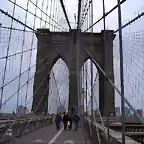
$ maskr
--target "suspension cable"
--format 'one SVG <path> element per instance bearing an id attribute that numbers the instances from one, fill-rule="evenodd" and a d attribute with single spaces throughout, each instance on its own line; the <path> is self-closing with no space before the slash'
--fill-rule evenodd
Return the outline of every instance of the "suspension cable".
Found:
<path id="1" fill-rule="evenodd" d="M 105 17 L 107 16 L 116 9 L 118 8 L 118 4 L 112 8 L 109 12 L 105 13 L 105 15 L 104 15 L 98 20 L 90 26 L 85 30 L 83 31 L 86 32 L 92 27 L 98 23 Z M 122 4 L 127 0 L 123 0 L 119 3 Z"/>
<path id="2" fill-rule="evenodd" d="M 27 69 L 23 72 L 20 74 L 22 75 L 34 67 L 41 62 L 48 58 L 48 56 L 45 57 L 36 62 L 37 63 L 31 66 L 31 67 Z M 1 90 L 3 86 L 4 87 L 11 83 L 18 78 L 19 78 L 19 75 L 17 76 L 11 80 L 7 83 L 1 86 L 0 88 Z M 44 45 L 44 46 L 48 46 L 46 45 L 48 44 Z M 56 48 L 55 49 L 56 51 Z"/>
<path id="3" fill-rule="evenodd" d="M 9 127 L 2 137 L 0 141 L 2 141 L 4 137 L 12 127 L 15 123 L 15 120 Z M 36 113 L 36 111 L 39 107 L 39 106 L 42 101 L 42 100 L 46 93 L 49 87 L 48 87 L 44 93 L 37 106 L 35 110 Z M 19 136 L 20 135 L 24 135 L 24 133 L 25 133 L 28 126 L 32 120 L 33 117 L 31 117 L 26 126 L 25 127 L 25 128 L 22 134 L 17 135 Z M 15 136 L 13 137 L 10 138 L 13 139 L 17 137 L 18 136 Z"/>
<path id="4" fill-rule="evenodd" d="M 71 30 L 71 26 L 67 15 L 66 10 L 64 5 L 63 0 L 60 0 L 61 6 L 63 10 L 66 20 L 70 30 Z"/>
<path id="5" fill-rule="evenodd" d="M 2 106 L 2 101 L 4 89 L 3 85 L 4 85 L 6 75 L 6 71 L 8 60 L 8 58 L 6 58 L 6 61 L 4 67 L 4 74 L 2 82 L 2 87 L 0 89 L 1 89 L 0 102 L 0 111 Z M 8 45 L 6 53 L 7 57 L 10 49 L 11 36 L 12 34 L 12 29 L 11 28 L 8 39 Z M 12 15 L 13 18 L 15 14 L 15 7 L 16 7 L 14 4 Z M 12 28 L 13 27 L 14 19 L 11 19 L 11 26 L 10 27 Z M 16 0 L 14 1 L 16 4 Z M 0 9 L 0 11 L 1 11 L 1 10 Z"/>
<path id="6" fill-rule="evenodd" d="M 113 87 L 118 93 L 121 97 L 121 92 L 120 91 L 117 87 L 111 80 L 107 75 L 102 69 L 99 65 L 93 58 L 89 52 L 88 52 L 86 48 L 85 50 L 87 53 L 91 58 L 94 63 L 102 73 L 105 77 L 110 83 Z M 124 100 L 125 102 L 130 108 L 133 112 L 143 125 L 144 125 L 144 121 L 142 117 L 141 119 L 141 117 L 138 113 L 129 102 L 124 96 Z"/>
<path id="7" fill-rule="evenodd" d="M 33 32 L 31 43 L 31 47 L 30 56 L 29 67 L 28 65 L 29 68 L 30 69 L 31 66 L 32 56 L 32 48 L 34 43 L 33 40 L 34 42 L 34 37 L 35 33 Z M 28 87 L 29 83 L 27 83 L 26 88 L 25 102 L 25 105 L 27 100 Z M 34 17 L 34 22 L 33 29 L 35 29 L 36 25 L 36 17 Z M 35 7 L 35 16 L 37 12 L 37 7 Z M 28 82 L 29 80 L 30 70 L 29 71 L 28 72 Z M 36 6 L 38 4 L 38 0 L 36 2 Z M 47 19 L 46 20 L 47 22 Z M 45 23 L 46 25 L 46 22 Z"/>
<path id="8" fill-rule="evenodd" d="M 27 82 L 26 82 L 17 90 L 6 100 L 2 103 L 1 102 L 1 107 L 7 103 L 7 101 L 8 101 L 21 89 L 30 81 L 34 78 L 34 76 L 37 75 L 42 69 L 43 71 L 45 64 L 46 66 L 49 62 L 49 60 L 47 60 L 48 62 L 45 63 L 44 66 L 42 66 L 35 74 L 35 75 L 31 77 Z M 16 79 L 20 77 L 18 76 L 16 77 L 1 87 L 3 87 L 3 88 L 9 84 Z M 48 56 L 44 57 L 46 58 L 40 59 L 40 61 L 38 61 L 35 65 L 34 64 L 31 68 L 35 66 L 40 62 L 46 59 L 47 57 L 48 59 Z M 28 69 L 22 73 L 21 74 L 21 75 L 27 71 L 31 69 Z"/>
<path id="9" fill-rule="evenodd" d="M 47 75 L 40 84 L 38 88 L 36 89 L 34 93 L 29 100 L 26 105 L 28 104 L 32 97 L 33 99 L 35 97 L 35 95 L 42 85 L 44 81 L 45 81 L 49 74 L 50 74 L 51 70 L 50 70 Z M 46 90 L 47 91 L 45 91 L 43 96 L 39 102 L 35 110 L 35 113 L 36 111 L 39 107 L 39 106 L 43 99 L 45 95 L 49 88 L 48 86 Z M 16 122 L 12 123 L 1 139 L 0 141 L 2 141 L 2 140 L 6 134 L 7 134 L 9 130 L 15 123 Z M 32 117 L 31 117 L 25 128 L 24 133 L 23 131 L 22 136 L 25 132 L 28 126 L 32 119 Z M 57 95 L 59 99 L 60 104 L 61 103 L 60 98 L 60 97 L 61 96 Z M 12 137 L 11 139 L 15 138 L 16 137 Z M 57 86 L 56 85 L 56 87 L 57 87 Z"/>
<path id="10" fill-rule="evenodd" d="M 32 0 L 29 0 L 29 2 L 31 2 L 36 8 L 37 9 L 38 8 L 41 12 L 42 13 L 43 13 L 47 16 L 45 17 L 49 17 L 49 19 L 50 19 L 57 24 L 60 28 L 59 28 L 56 26 L 51 24 L 46 20 L 44 20 L 40 17 L 33 13 L 21 6 L 16 3 L 15 4 L 16 6 L 27 12 L 35 17 L 39 19 L 39 20 L 51 25 L 52 26 L 56 27 L 58 30 L 66 30 L 64 28 L 53 19 L 45 12 L 39 7 L 37 5 L 38 2 L 37 1 L 35 5 L 33 1 L 32 3 Z M 7 0 L 10 2 L 14 4 L 15 3 L 11 0 Z"/>
<path id="11" fill-rule="evenodd" d="M 108 138 L 106 132 L 106 126 L 105 128 L 104 123 L 100 110 L 98 109 L 99 110 L 99 114 L 102 124 L 104 131 L 106 139 L 107 138 Z M 88 73 L 87 70 L 85 75 L 89 76 L 88 77 L 89 82 L 90 84 L 90 78 Z M 96 73 L 95 82 L 96 84 L 96 82 L 98 79 L 97 80 L 98 76 L 97 74 L 99 73 Z M 95 102 L 98 108 L 97 100 L 96 102 L 96 97 L 94 97 L 95 101 Z M 90 96 L 90 93 L 87 94 Z M 93 87 L 94 89 L 94 85 L 95 85 L 94 83 Z M 108 140 L 109 139 L 107 139 L 107 140 Z"/>
<path id="12" fill-rule="evenodd" d="M 81 1 L 83 0 L 79 0 L 78 7 L 78 12 L 77 25 L 77 31 L 80 27 L 80 20 L 81 8 Z"/>
<path id="13" fill-rule="evenodd" d="M 98 128 L 96 123 L 96 132 L 97 132 L 97 136 L 98 136 L 98 142 L 99 142 L 99 144 L 101 144 L 100 135 L 98 130 Z M 97 79 L 97 75 L 96 74 L 95 81 Z M 92 99 L 93 96 L 90 95 L 88 92 L 89 96 L 91 96 Z M 94 121 L 91 121 L 93 125 L 94 124 Z M 91 98 L 89 102 L 93 102 L 93 101 L 91 101 Z M 91 113 L 95 113 L 92 110 Z M 91 84 L 91 81 L 90 81 L 90 84 Z M 88 73 L 87 73 L 88 76 Z M 86 77 L 87 77 L 87 76 Z M 90 79 L 89 79 L 90 80 Z M 92 88 L 93 89 L 93 88 Z M 93 116 L 94 116 L 94 115 Z M 103 121 L 103 120 L 102 120 Z M 103 122 L 102 123 L 103 123 Z"/>
<path id="14" fill-rule="evenodd" d="M 20 87 L 20 88 L 13 93 L 10 97 L 1 104 L 1 106 L 5 105 L 15 94 L 27 84 L 27 82 L 26 82 L 21 86 Z M 38 74 L 39 74 L 40 71 L 44 69 L 44 66 L 36 72 L 35 75 L 34 75 L 28 80 L 30 81 Z M 46 66 L 49 62 L 49 61 L 45 64 Z"/>

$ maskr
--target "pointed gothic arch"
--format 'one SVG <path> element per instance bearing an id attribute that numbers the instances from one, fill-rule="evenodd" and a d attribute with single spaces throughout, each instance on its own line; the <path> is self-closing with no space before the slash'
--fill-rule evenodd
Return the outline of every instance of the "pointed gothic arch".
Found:
<path id="1" fill-rule="evenodd" d="M 56 115 L 57 111 L 58 113 L 62 113 L 66 111 L 68 107 L 69 93 L 69 70 L 66 63 L 63 58 L 62 58 L 60 54 L 52 61 L 53 66 L 51 70 L 49 84 L 49 88 L 48 105 L 48 113 L 50 113 L 54 112 Z"/>
<path id="2" fill-rule="evenodd" d="M 74 106 L 78 107 L 78 100 L 79 102 L 78 95 L 77 79 L 76 68 L 77 70 L 76 64 L 77 54 L 76 56 L 77 51 L 77 47 L 75 42 L 74 42 L 76 31 L 74 30 L 69 31 L 71 32 L 51 32 L 47 29 L 38 29 L 36 34 L 38 39 L 38 45 L 37 60 L 44 57 L 48 56 L 48 60 L 50 61 L 50 64 L 45 66 L 44 70 L 39 75 L 35 76 L 34 86 L 34 90 L 39 87 L 40 84 L 42 79 L 44 79 L 47 74 L 47 72 L 51 70 L 53 66 L 53 64 L 60 56 L 61 55 L 67 65 L 69 69 L 70 74 L 69 79 L 69 106 Z M 101 31 L 101 33 L 85 33 L 81 32 L 79 36 L 80 58 L 79 56 L 80 62 L 80 67 L 84 62 L 86 58 L 87 60 L 88 55 L 85 49 L 87 49 L 92 57 L 94 58 L 103 70 L 107 73 L 109 77 L 112 81 L 114 80 L 113 69 L 113 41 L 115 37 L 114 32 L 115 31 L 109 30 L 105 31 Z M 115 113 L 115 107 L 114 90 L 109 84 L 102 73 L 99 72 L 99 83 L 101 88 L 100 91 L 101 102 L 100 103 L 100 108 L 102 115 L 106 115 L 110 112 Z M 33 111 L 44 92 L 47 87 L 47 81 L 45 81 L 45 83 L 42 87 L 40 92 L 36 94 L 35 98 L 33 98 Z M 46 95 L 45 98 L 40 107 L 37 111 L 41 112 L 43 111 L 43 107 L 47 107 L 48 106 L 45 101 L 48 99 Z M 106 33 L 107 37 L 107 47 L 104 47 L 104 33 Z M 40 66 L 38 63 L 36 70 L 37 72 L 41 65 L 45 64 L 46 63 L 42 63 Z M 60 55 L 58 54 L 60 51 Z"/>
<path id="3" fill-rule="evenodd" d="M 91 113 L 91 108 L 90 110 L 91 106 L 90 104 L 91 90 L 91 60 L 89 56 L 86 60 L 85 58 L 85 61 L 81 69 L 83 75 L 82 82 L 83 83 L 82 86 L 84 90 L 85 97 L 84 100 L 84 105 L 86 111 L 86 104 L 87 102 L 88 112 Z M 95 64 L 93 62 L 93 105 L 94 111 L 97 107 L 97 105 L 99 105 L 99 80 L 98 82 L 99 78 L 99 72 Z M 86 88 L 86 84 L 87 86 L 87 91 Z M 95 91 L 96 89 L 97 86 L 97 91 Z M 87 101 L 86 99 L 87 97 Z"/>

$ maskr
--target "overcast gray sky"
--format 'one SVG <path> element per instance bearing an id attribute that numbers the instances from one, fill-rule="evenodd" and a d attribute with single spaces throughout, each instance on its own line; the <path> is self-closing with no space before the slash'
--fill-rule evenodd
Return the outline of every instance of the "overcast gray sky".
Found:
<path id="1" fill-rule="evenodd" d="M 133 24 L 129 26 L 123 30 L 124 63 L 125 63 L 124 67 L 126 96 L 129 99 L 133 106 L 140 108 L 143 108 L 143 78 L 143 65 L 144 61 L 142 57 L 143 47 L 143 39 L 142 34 L 143 26 L 144 20 L 141 18 Z M 144 0 L 127 0 L 122 7 L 122 23 L 124 24 L 128 21 L 135 17 L 137 14 L 142 12 L 144 8 Z M 68 91 L 64 93 L 63 89 L 68 89 L 68 80 L 64 79 L 67 77 L 68 79 L 68 71 L 65 67 L 63 63 L 58 62 L 57 67 L 58 71 L 55 74 L 57 80 L 59 76 L 59 87 L 62 98 L 61 98 L 63 103 L 63 99 L 68 98 Z M 19 74 L 20 64 L 20 55 L 17 55 L 8 59 L 8 63 L 6 73 L 5 84 L 11 80 Z M 9 54 L 20 52 L 22 46 L 23 32 L 12 32 L 12 36 L 10 46 Z M 72 26 L 74 29 L 74 14 L 77 13 L 77 0 L 64 0 L 67 12 Z M 114 59 L 116 84 L 120 88 L 119 75 L 119 47 L 117 39 L 118 34 L 114 42 Z M 8 45 L 8 41 L 9 31 L 0 28 L 1 33 L 0 38 L 0 57 L 5 56 Z M 117 17 L 117 10 L 116 10 L 106 18 L 106 28 L 114 30 L 118 28 Z M 5 87 L 3 95 L 3 101 L 5 100 L 17 90 L 18 86 L 18 78 L 17 80 Z M 60 6 L 59 1 L 57 1 L 56 6 L 52 5 L 53 14 L 54 13 L 57 6 L 59 15 L 55 18 L 63 27 L 68 28 L 66 23 L 64 17 L 62 10 Z M 102 0 L 94 0 L 93 4 L 94 8 L 94 14 L 93 21 L 95 21 L 102 16 Z M 16 103 L 17 95 L 14 95 L 7 103 L 7 104 L 3 106 L 3 110 L 8 112 L 14 110 L 16 107 Z M 0 0 L 0 8 L 11 14 L 12 14 L 13 4 L 5 0 Z M 29 65 L 30 55 L 30 51 L 23 54 L 22 67 L 22 72 L 26 70 Z M 17 7 L 16 7 L 14 16 L 23 22 L 25 21 L 25 11 Z M 32 33 L 26 33 L 25 39 L 24 50 L 29 49 L 31 43 L 32 37 Z M 11 21 L 8 17 L 0 13 L 0 22 L 5 26 L 10 27 Z M 105 0 L 106 12 L 110 10 L 114 6 L 117 4 L 117 0 Z M 19 103 L 25 104 L 24 100 L 26 93 L 26 86 L 24 86 L 20 92 L 20 98 Z M 5 60 L 0 60 L 0 85 L 1 87 Z M 27 17 L 27 25 L 33 27 L 34 23 L 34 19 L 32 15 L 29 14 Z M 94 32 L 100 32 L 103 28 L 103 21 L 102 21 L 94 27 Z M 45 27 L 45 22 L 41 22 L 37 17 L 35 25 L 35 28 Z M 28 86 L 28 100 L 32 95 L 32 91 L 33 79 Z M 27 4 L 27 0 L 16 0 L 16 3 L 26 8 Z M 35 64 L 36 56 L 36 49 L 32 53 L 31 66 Z M 21 78 L 21 85 L 27 81 L 28 73 L 27 71 Z M 37 16 L 41 17 L 46 20 L 46 15 L 43 13 L 41 16 L 41 11 L 37 9 Z M 31 3 L 29 3 L 29 10 L 34 13 L 36 7 Z M 14 21 L 13 27 L 22 29 L 24 27 Z M 120 98 L 116 93 L 116 105 L 120 105 Z M 30 70 L 30 77 L 32 77 L 35 71 L 35 67 Z M 44 0 L 44 4 L 43 11 L 46 12 L 47 0 Z M 98 88 L 96 83 L 95 87 L 96 91 L 95 96 L 98 97 Z M 46 27 L 52 30 L 57 30 L 47 24 Z M 50 8 L 48 8 L 47 14 L 52 17 L 55 15 L 50 15 Z M 58 92 L 56 90 L 51 93 L 50 99 L 52 99 L 52 95 Z M 42 9 L 42 4 L 39 0 L 38 6 Z M 36 42 L 36 38 L 34 38 L 35 42 L 34 43 L 33 48 L 36 48 Z M 85 23 L 82 28 L 88 28 Z M 137 32 L 139 36 L 135 36 L 135 32 Z M 30 109 L 31 105 L 31 101 L 28 106 Z M 52 100 L 53 101 L 52 106 L 54 102 L 56 104 L 56 100 Z M 56 111 L 53 106 L 52 111 Z M 33 0 L 34 4 L 37 0 Z M 50 0 L 48 4 L 50 7 Z M 48 23 L 49 20 L 47 16 Z M 53 25 L 52 21 L 50 21 Z M 53 85 L 55 85 L 53 81 Z M 124 34 L 129 33 L 131 34 Z"/>

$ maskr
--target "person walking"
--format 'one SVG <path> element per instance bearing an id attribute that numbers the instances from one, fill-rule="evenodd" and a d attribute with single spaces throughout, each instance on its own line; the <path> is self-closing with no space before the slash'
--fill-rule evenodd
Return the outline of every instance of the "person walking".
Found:
<path id="1" fill-rule="evenodd" d="M 56 129 L 59 130 L 60 128 L 60 123 L 62 118 L 61 118 L 60 114 L 57 114 L 55 118 Z"/>
<path id="2" fill-rule="evenodd" d="M 64 126 L 64 130 L 68 129 L 67 128 L 68 118 L 68 113 L 67 115 L 64 111 L 63 120 Z"/>
<path id="3" fill-rule="evenodd" d="M 73 119 L 73 120 L 75 124 L 75 129 L 77 132 L 79 123 L 80 119 L 80 116 L 79 118 L 78 113 L 76 113 Z"/>
<path id="4" fill-rule="evenodd" d="M 72 123 L 73 117 L 71 109 L 69 109 L 68 114 L 69 127 L 70 131 L 72 128 Z"/>

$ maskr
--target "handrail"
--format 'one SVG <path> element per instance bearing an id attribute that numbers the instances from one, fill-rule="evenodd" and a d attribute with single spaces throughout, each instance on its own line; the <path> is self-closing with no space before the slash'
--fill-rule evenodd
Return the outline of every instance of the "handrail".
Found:
<path id="1" fill-rule="evenodd" d="M 121 144 L 122 144 L 122 137 L 121 132 L 115 131 L 111 129 L 109 130 L 110 134 L 110 138 L 114 141 L 116 141 L 120 143 Z M 104 132 L 104 130 L 105 128 L 107 132 L 108 130 L 108 129 L 105 125 L 104 127 L 100 124 L 95 121 L 94 120 L 93 125 L 97 126 L 97 129 L 98 127 L 100 131 Z M 126 144 L 140 144 L 140 143 L 135 141 L 135 140 L 132 139 L 127 136 L 125 136 L 126 140 Z M 87 118 L 87 122 L 88 120 L 91 124 L 92 123 L 90 118 Z"/>

